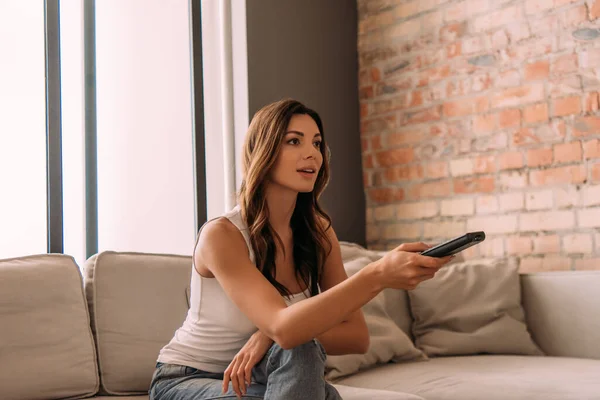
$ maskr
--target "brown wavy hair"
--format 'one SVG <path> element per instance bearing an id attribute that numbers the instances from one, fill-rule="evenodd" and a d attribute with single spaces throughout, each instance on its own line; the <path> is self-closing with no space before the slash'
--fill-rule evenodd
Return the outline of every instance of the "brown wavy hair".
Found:
<path id="1" fill-rule="evenodd" d="M 276 280 L 275 260 L 277 244 L 283 248 L 283 242 L 269 222 L 269 211 L 265 195 L 265 189 L 268 182 L 268 177 L 276 161 L 292 116 L 298 114 L 310 116 L 316 123 L 322 136 L 320 151 L 324 158 L 312 192 L 298 194 L 294 211 L 290 222 L 293 236 L 293 256 L 296 279 L 300 278 L 310 291 L 312 297 L 320 292 L 318 286 L 326 258 L 331 250 L 331 243 L 326 232 L 331 225 L 331 219 L 317 202 L 328 183 L 330 174 L 329 165 L 329 150 L 326 144 L 322 121 L 318 113 L 295 100 L 285 99 L 265 106 L 254 115 L 246 135 L 243 152 L 243 179 L 238 197 L 242 216 L 248 227 L 251 245 L 254 252 L 256 265 L 269 282 L 275 286 L 282 295 L 291 296 L 290 291 Z"/>

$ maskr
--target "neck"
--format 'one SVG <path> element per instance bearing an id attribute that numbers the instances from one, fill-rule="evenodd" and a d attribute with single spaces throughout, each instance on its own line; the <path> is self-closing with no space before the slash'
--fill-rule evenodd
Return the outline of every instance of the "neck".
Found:
<path id="1" fill-rule="evenodd" d="M 291 218 L 295 208 L 298 194 L 297 192 L 272 183 L 266 187 L 266 198 L 269 211 L 269 222 L 275 231 L 281 236 L 287 234 L 290 228 Z"/>

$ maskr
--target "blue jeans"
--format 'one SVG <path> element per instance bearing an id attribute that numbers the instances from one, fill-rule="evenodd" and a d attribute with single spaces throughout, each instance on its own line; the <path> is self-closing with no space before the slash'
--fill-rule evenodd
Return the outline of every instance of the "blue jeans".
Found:
<path id="1" fill-rule="evenodd" d="M 326 357 L 325 351 L 320 343 L 314 339 L 304 344 L 286 351 L 276 344 L 272 345 L 263 358 L 252 370 L 252 382 L 242 399 L 293 400 L 342 400 L 337 390 L 324 380 L 324 368 Z M 230 384 L 228 392 L 222 393 L 223 373 L 211 373 L 180 365 L 158 363 L 152 379 L 149 392 L 150 400 L 198 400 L 221 399 L 238 399 Z"/>

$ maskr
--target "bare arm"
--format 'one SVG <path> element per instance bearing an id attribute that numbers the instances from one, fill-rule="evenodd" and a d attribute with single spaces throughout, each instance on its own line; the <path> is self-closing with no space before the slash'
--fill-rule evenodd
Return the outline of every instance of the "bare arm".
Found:
<path id="1" fill-rule="evenodd" d="M 437 259 L 403 251 L 400 247 L 392 251 L 379 261 L 370 264 L 351 277 L 320 294 L 288 307 L 279 293 L 248 259 L 246 245 L 240 232 L 227 220 L 220 219 L 207 224 L 201 234 L 194 254 L 196 265 L 206 265 L 214 275 L 228 296 L 237 306 L 258 328 L 282 347 L 287 349 L 295 347 L 320 335 L 338 325 L 365 304 L 386 287 L 413 288 L 427 276 L 448 262 L 449 258 Z"/>
<path id="2" fill-rule="evenodd" d="M 365 353 L 369 347 L 369 332 L 362 312 L 360 308 L 349 314 L 340 324 L 335 326 L 318 336 L 317 338 L 324 347 L 327 353 L 331 355 L 338 355 L 358 353 Z M 321 291 L 324 292 L 339 284 L 348 278 L 343 265 L 341 251 L 338 239 L 333 228 L 329 227 L 327 233 L 332 245 L 331 251 L 328 256 L 325 263 L 320 283 Z"/>

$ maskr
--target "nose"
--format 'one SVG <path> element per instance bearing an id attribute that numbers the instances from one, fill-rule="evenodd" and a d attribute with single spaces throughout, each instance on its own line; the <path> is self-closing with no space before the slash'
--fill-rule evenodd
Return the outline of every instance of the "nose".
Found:
<path id="1" fill-rule="evenodd" d="M 305 154 L 304 159 L 308 160 L 309 159 L 315 159 L 318 153 L 320 153 L 320 150 L 313 146 L 311 146 L 311 149 Z"/>

